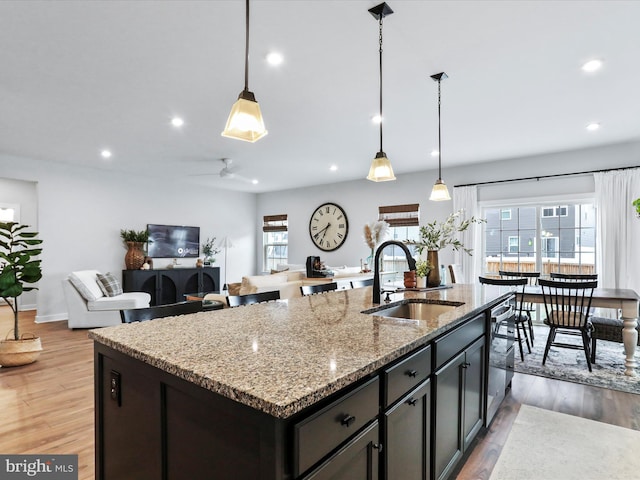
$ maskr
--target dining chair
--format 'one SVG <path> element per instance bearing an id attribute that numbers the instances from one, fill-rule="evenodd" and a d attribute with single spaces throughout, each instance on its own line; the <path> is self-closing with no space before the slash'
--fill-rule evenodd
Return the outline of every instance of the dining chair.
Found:
<path id="1" fill-rule="evenodd" d="M 463 278 L 462 274 L 461 265 L 457 264 L 449 264 L 448 267 L 450 278 L 452 284 L 459 283 L 461 282 Z"/>
<path id="2" fill-rule="evenodd" d="M 203 308 L 202 301 L 186 301 L 175 303 L 148 307 L 144 308 L 128 309 L 120 310 L 120 314 L 122 323 L 128 323 L 145 321 L 154 319 L 200 312 Z"/>
<path id="3" fill-rule="evenodd" d="M 523 336 L 527 346 L 528 352 L 531 353 L 531 347 L 525 325 L 528 317 L 523 312 L 523 306 L 524 290 L 528 283 L 527 278 L 505 278 L 485 277 L 479 276 L 479 282 L 484 285 L 490 285 L 508 287 L 512 287 L 515 292 L 515 298 L 507 304 L 508 308 L 511 312 L 511 315 L 505 316 L 505 308 L 498 307 L 492 311 L 492 322 L 494 322 L 494 333 L 497 333 L 502 325 L 507 323 L 512 318 L 515 325 L 521 360 L 524 361 Z"/>
<path id="4" fill-rule="evenodd" d="M 330 283 L 325 283 L 313 285 L 305 285 L 300 287 L 301 294 L 304 296 L 333 291 L 337 289 L 337 282 L 332 282 Z"/>
<path id="5" fill-rule="evenodd" d="M 227 303 L 229 307 L 235 307 L 260 303 L 271 301 L 280 300 L 280 294 L 279 290 L 274 290 L 276 291 L 272 291 L 257 293 L 250 294 L 231 296 L 227 296 Z"/>
<path id="6" fill-rule="evenodd" d="M 373 285 L 373 278 L 368 278 L 370 279 L 358 280 L 354 280 L 350 282 L 351 288 L 360 288 Z"/>
<path id="7" fill-rule="evenodd" d="M 593 326 L 589 318 L 589 313 L 594 290 L 597 286 L 597 281 L 579 281 L 571 279 L 565 281 L 540 279 L 538 284 L 541 285 L 546 316 L 544 323 L 551 328 L 546 343 L 542 364 L 544 365 L 552 346 L 557 347 L 584 350 L 588 368 L 592 372 L 591 357 L 591 335 Z M 562 334 L 579 335 L 582 340 L 582 345 L 555 341 L 558 333 Z"/>
<path id="8" fill-rule="evenodd" d="M 499 275 L 503 278 L 526 278 L 528 282 L 528 286 L 536 286 L 540 277 L 540 272 L 523 272 L 515 271 L 499 270 Z M 532 319 L 532 312 L 536 312 L 536 306 L 531 302 L 526 302 L 523 306 L 523 311 L 527 317 L 527 321 L 529 330 L 529 335 L 531 342 L 532 347 L 535 339 Z"/>

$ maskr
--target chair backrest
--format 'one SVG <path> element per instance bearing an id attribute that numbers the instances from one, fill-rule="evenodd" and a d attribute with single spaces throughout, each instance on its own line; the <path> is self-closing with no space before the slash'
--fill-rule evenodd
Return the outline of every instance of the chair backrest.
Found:
<path id="1" fill-rule="evenodd" d="M 369 278 L 369 279 L 358 280 L 354 280 L 350 282 L 351 288 L 360 288 L 373 285 L 373 278 Z"/>
<path id="2" fill-rule="evenodd" d="M 551 279 L 568 280 L 590 281 L 599 279 L 597 274 L 571 274 L 556 272 L 551 272 L 550 275 Z"/>
<path id="3" fill-rule="evenodd" d="M 187 301 L 170 304 L 161 305 L 144 308 L 130 309 L 120 310 L 120 314 L 122 323 L 128 323 L 144 321 L 160 318 L 199 312 L 203 310 L 202 301 Z"/>
<path id="4" fill-rule="evenodd" d="M 448 266 L 451 283 L 458 283 L 462 281 L 463 279 L 461 266 L 458 264 L 449 264 Z"/>
<path id="5" fill-rule="evenodd" d="M 516 301 L 518 313 L 521 316 L 523 308 L 523 301 L 525 288 L 528 284 L 528 279 L 520 277 L 518 278 L 506 278 L 484 277 L 480 276 L 478 279 L 480 284 L 509 287 L 514 287 L 516 294 L 515 302 Z"/>
<path id="6" fill-rule="evenodd" d="M 304 296 L 309 295 L 331 291 L 337 290 L 337 283 L 332 282 L 330 283 L 326 283 L 311 285 L 305 285 L 300 287 L 301 294 Z"/>
<path id="7" fill-rule="evenodd" d="M 499 270 L 499 275 L 504 278 L 526 278 L 529 285 L 537 285 L 540 276 L 540 272 L 523 272 L 513 271 Z"/>
<path id="8" fill-rule="evenodd" d="M 547 323 L 560 327 L 571 328 L 579 328 L 585 325 L 590 308 L 594 289 L 597 287 L 597 281 L 577 281 L 572 279 L 565 281 L 540 279 L 539 284 L 542 288 L 542 292 L 547 319 Z"/>
<path id="9" fill-rule="evenodd" d="M 265 302 L 272 301 L 280 299 L 280 294 L 279 290 L 274 290 L 276 291 L 271 291 L 251 294 L 232 296 L 231 295 L 227 297 L 227 302 L 230 307 L 236 307 L 244 305 L 248 305 Z"/>

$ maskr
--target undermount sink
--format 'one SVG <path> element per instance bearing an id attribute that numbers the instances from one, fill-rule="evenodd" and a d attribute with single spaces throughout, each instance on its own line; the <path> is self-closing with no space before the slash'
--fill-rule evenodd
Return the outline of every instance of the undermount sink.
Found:
<path id="1" fill-rule="evenodd" d="M 400 318 L 414 320 L 430 320 L 444 313 L 450 312 L 463 305 L 463 302 L 457 302 L 445 301 L 433 302 L 415 301 L 407 300 L 402 303 L 389 306 L 369 313 L 372 315 L 386 317 Z"/>

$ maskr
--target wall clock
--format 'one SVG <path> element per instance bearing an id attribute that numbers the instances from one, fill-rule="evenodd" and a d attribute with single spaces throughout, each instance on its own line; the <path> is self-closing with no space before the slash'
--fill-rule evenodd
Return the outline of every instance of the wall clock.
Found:
<path id="1" fill-rule="evenodd" d="M 309 232 L 312 242 L 320 249 L 326 251 L 332 251 L 337 249 L 342 246 L 347 237 L 348 231 L 348 220 L 345 211 L 339 206 L 333 203 L 325 203 L 318 207 L 311 216 L 309 224 Z"/>

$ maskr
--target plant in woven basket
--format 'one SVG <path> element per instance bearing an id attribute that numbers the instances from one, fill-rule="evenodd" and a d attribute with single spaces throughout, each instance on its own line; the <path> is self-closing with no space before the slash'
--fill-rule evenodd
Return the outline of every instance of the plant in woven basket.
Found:
<path id="1" fill-rule="evenodd" d="M 39 246 L 42 242 L 37 236 L 39 232 L 28 232 L 24 230 L 29 227 L 15 222 L 0 223 L 0 296 L 11 306 L 14 316 L 14 340 L 20 340 L 18 316 L 18 298 L 24 292 L 38 289 L 28 284 L 34 284 L 42 278 L 41 261 L 33 259 L 43 251 Z"/>
<path id="2" fill-rule="evenodd" d="M 148 243 L 149 239 L 148 231 L 146 230 L 137 231 L 133 230 L 124 230 L 120 229 L 120 235 L 123 241 L 125 242 Z"/>

